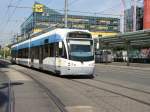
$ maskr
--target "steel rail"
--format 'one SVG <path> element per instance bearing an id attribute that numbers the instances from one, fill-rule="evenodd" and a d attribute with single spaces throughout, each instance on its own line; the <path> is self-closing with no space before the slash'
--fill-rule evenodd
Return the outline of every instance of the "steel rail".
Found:
<path id="1" fill-rule="evenodd" d="M 149 94 L 150 96 L 150 92 L 148 91 L 138 89 L 130 87 L 129 87 L 119 84 L 111 82 L 100 80 L 93 79 L 95 80 L 93 81 L 101 82 L 102 83 L 111 85 L 120 87 L 128 89 L 139 92 Z"/>
<path id="2" fill-rule="evenodd" d="M 42 83 L 37 79 L 34 77 L 30 75 L 33 73 L 27 73 L 20 70 L 18 70 L 14 68 L 10 67 L 13 69 L 21 73 L 23 73 L 23 74 L 28 76 L 32 79 L 43 89 L 44 89 L 47 94 L 52 100 L 56 105 L 61 112 L 68 112 L 65 107 L 65 106 L 59 98 L 55 95 L 54 94 L 53 92 Z"/>
<path id="3" fill-rule="evenodd" d="M 110 90 L 106 88 L 99 87 L 95 85 L 92 85 L 88 83 L 79 81 L 77 80 L 71 79 L 71 81 L 85 85 L 91 87 L 96 88 L 96 89 L 105 91 L 111 93 L 124 97 L 137 102 L 145 105 L 150 106 L 150 102 L 148 102 L 138 99 L 131 97 L 127 95 L 125 95 L 121 93 L 116 92 L 112 90 Z"/>

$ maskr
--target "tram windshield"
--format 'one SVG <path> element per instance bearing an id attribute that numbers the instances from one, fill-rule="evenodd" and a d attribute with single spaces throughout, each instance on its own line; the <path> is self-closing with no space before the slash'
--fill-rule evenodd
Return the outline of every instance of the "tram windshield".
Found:
<path id="1" fill-rule="evenodd" d="M 69 56 L 70 60 L 81 61 L 89 61 L 94 59 L 93 48 L 93 41 L 91 40 L 69 40 L 68 42 L 69 52 Z"/>

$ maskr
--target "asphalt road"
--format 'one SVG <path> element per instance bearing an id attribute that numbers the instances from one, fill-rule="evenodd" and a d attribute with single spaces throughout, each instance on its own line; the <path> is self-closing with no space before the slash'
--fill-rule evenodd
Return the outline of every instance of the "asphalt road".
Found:
<path id="1" fill-rule="evenodd" d="M 149 69 L 129 67 L 125 67 L 112 65 L 98 64 L 95 71 L 95 79 L 89 79 L 86 77 L 59 77 L 47 72 L 39 71 L 32 69 L 16 65 L 8 65 L 8 67 L 0 69 L 0 73 L 3 70 L 7 71 L 4 75 L 13 82 L 15 82 L 15 86 L 11 86 L 14 92 L 15 102 L 15 112 L 74 112 L 150 112 L 150 71 Z"/>
<path id="2" fill-rule="evenodd" d="M 145 69 L 141 67 L 140 69 L 138 66 L 138 68 L 130 66 L 129 67 L 123 66 L 122 67 L 118 66 L 114 65 L 116 66 L 109 64 L 108 65 L 102 64 L 97 64 L 96 67 L 96 71 L 95 73 L 97 77 L 96 77 L 97 79 L 106 78 L 122 81 L 125 81 L 129 83 L 135 83 L 147 86 L 150 86 L 150 64 L 149 66 L 149 70 L 145 70 Z"/>

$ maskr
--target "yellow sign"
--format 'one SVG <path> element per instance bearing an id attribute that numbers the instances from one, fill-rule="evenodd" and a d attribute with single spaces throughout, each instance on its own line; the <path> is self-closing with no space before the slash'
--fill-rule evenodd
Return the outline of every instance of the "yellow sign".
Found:
<path id="1" fill-rule="evenodd" d="M 31 31 L 34 33 L 36 33 L 42 31 L 42 29 L 38 28 L 36 28 Z"/>
<path id="2" fill-rule="evenodd" d="M 113 36 L 118 34 L 115 32 L 91 32 L 93 38 L 98 37 L 100 34 L 102 37 L 107 36 Z"/>
<path id="3" fill-rule="evenodd" d="M 33 11 L 36 12 L 44 12 L 44 6 L 41 4 L 35 4 L 33 7 Z"/>

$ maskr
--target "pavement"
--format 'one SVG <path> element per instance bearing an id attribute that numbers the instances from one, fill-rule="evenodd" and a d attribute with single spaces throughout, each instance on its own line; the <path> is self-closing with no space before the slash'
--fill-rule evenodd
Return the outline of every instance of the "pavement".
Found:
<path id="1" fill-rule="evenodd" d="M 111 63 L 109 64 L 97 64 L 96 67 L 96 80 L 99 80 L 104 82 L 108 82 L 109 84 L 113 84 L 117 85 L 116 84 L 122 87 L 132 88 L 148 92 L 150 92 L 150 72 L 149 67 L 150 65 L 146 65 L 146 67 L 144 67 L 144 64 L 139 64 L 135 65 L 139 67 L 137 67 L 131 66 L 119 66 L 123 64 L 121 63 L 122 64 L 118 63 Z M 142 66 L 140 67 L 138 66 Z"/>
<path id="2" fill-rule="evenodd" d="M 96 76 L 93 80 L 89 79 L 83 79 L 79 77 L 77 79 L 75 78 L 65 79 L 67 78 L 62 78 L 45 73 L 37 71 L 22 67 L 18 67 L 16 64 L 14 67 L 24 72 L 27 72 L 42 83 L 54 93 L 63 103 L 68 111 L 69 112 L 150 112 L 150 108 L 149 103 L 150 95 L 139 91 L 135 91 L 131 89 L 128 88 L 129 87 L 137 89 L 141 89 L 143 85 L 143 87 L 148 87 L 149 85 L 149 79 L 145 79 L 145 78 L 141 79 L 140 70 L 127 69 L 116 67 L 100 64 L 102 65 L 96 65 Z M 105 84 L 100 81 L 101 80 L 106 81 L 106 79 L 110 82 L 119 84 L 123 84 L 123 86 L 127 86 L 127 88 L 121 87 L 115 86 L 111 84 Z M 143 77 L 148 77 L 149 75 L 149 71 L 143 71 L 145 70 L 142 71 Z M 136 71 L 140 74 L 133 74 L 137 72 Z M 136 79 L 135 75 L 137 75 Z M 149 88 L 148 91 L 150 90 Z"/>
<path id="3" fill-rule="evenodd" d="M 0 69 L 0 81 L 5 82 L 9 80 L 11 81 L 11 103 L 12 101 L 14 105 L 12 105 L 11 110 L 13 112 L 60 112 L 56 106 L 52 101 L 44 90 L 35 82 L 29 77 L 25 75 L 24 74 L 10 68 L 6 66 L 9 63 L 5 63 L 2 61 L 0 61 L 0 66 L 2 66 Z M 10 97 L 6 91 L 4 95 L 1 91 L 2 86 L 0 86 L 1 87 L 0 90 L 0 112 L 9 112 L 11 111 L 8 111 L 8 107 L 7 105 L 5 106 L 4 104 L 8 104 L 8 100 Z M 3 85 L 3 83 L 0 84 Z"/>
<path id="4" fill-rule="evenodd" d="M 102 64 L 96 64 L 96 72 L 97 76 L 104 77 L 106 78 L 115 79 L 119 81 L 125 81 L 133 83 L 141 84 L 146 86 L 146 85 L 150 86 L 150 64 L 146 64 L 132 63 L 131 66 L 125 66 L 125 63 L 120 63 L 112 62 L 114 63 Z"/>
<path id="5" fill-rule="evenodd" d="M 43 72 L 16 65 L 12 65 L 4 66 L 2 65 L 8 65 L 4 63 L 4 64 L 0 64 L 0 80 L 5 81 L 11 80 L 11 85 L 13 93 L 12 98 L 14 102 L 14 111 L 17 112 L 61 112 L 58 108 L 48 95 L 46 91 L 40 86 L 31 78 L 29 76 L 33 77 L 41 83 L 47 88 L 61 101 L 68 112 L 150 112 L 150 73 L 148 65 L 136 64 L 130 64 L 133 66 L 127 66 L 123 63 L 96 64 L 95 75 L 95 79 L 89 79 L 80 77 L 62 78 L 51 74 L 46 72 Z M 6 94 L 2 94 L 3 99 L 2 101 L 0 97 L 0 112 L 2 112 L 7 109 L 8 95 Z M 0 91 L 3 86 L 1 85 L 9 85 L 7 84 L 1 84 Z M 4 93 L 6 92 L 7 88 Z"/>
<path id="6" fill-rule="evenodd" d="M 8 71 L 6 70 L 4 70 L 2 69 L 6 67 L 2 65 L 0 61 L 0 112 L 6 112 L 8 109 L 8 98 L 9 100 L 8 93 L 8 77 L 4 74 Z"/>

